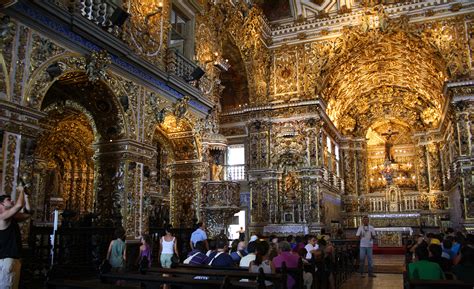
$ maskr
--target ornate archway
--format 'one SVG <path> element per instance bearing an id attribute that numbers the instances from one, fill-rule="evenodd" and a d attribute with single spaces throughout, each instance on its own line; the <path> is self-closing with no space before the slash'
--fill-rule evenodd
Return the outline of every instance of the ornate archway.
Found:
<path id="1" fill-rule="evenodd" d="M 120 189 L 120 180 L 123 175 L 124 165 L 120 155 L 110 155 L 110 150 L 115 142 L 124 138 L 128 134 L 121 108 L 116 98 L 105 82 L 98 80 L 92 82 L 84 71 L 71 69 L 56 77 L 47 84 L 43 82 L 44 95 L 36 94 L 34 100 L 31 95 L 25 99 L 30 105 L 37 106 L 48 115 L 41 121 L 44 129 L 39 139 L 37 150 L 38 162 L 46 162 L 43 182 L 56 184 L 57 190 L 51 194 L 45 190 L 44 199 L 45 204 L 52 208 L 56 206 L 62 209 L 66 208 L 75 211 L 76 214 L 97 213 L 104 224 L 119 224 L 122 216 L 121 207 L 123 193 Z M 60 202 L 51 202 L 56 196 Z"/>

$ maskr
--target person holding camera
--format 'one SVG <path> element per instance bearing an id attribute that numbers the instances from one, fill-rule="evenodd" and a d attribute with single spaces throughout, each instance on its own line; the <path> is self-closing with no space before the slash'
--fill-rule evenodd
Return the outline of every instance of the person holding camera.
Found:
<path id="1" fill-rule="evenodd" d="M 21 264 L 20 260 L 22 247 L 21 232 L 18 223 L 27 220 L 29 217 L 29 206 L 28 195 L 26 194 L 23 186 L 19 185 L 17 188 L 17 202 L 13 201 L 10 195 L 4 194 L 0 195 L 0 288 L 12 289 L 16 289 L 19 287 Z"/>

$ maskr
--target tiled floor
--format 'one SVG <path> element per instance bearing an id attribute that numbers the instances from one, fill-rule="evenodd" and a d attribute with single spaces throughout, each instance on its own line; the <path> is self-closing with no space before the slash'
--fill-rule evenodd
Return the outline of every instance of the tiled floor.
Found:
<path id="1" fill-rule="evenodd" d="M 379 273 L 375 275 L 378 277 L 372 278 L 368 278 L 366 273 L 365 278 L 361 278 L 359 273 L 354 273 L 352 277 L 343 284 L 340 289 L 356 289 L 360 288 L 367 289 L 403 289 L 403 274 L 385 274 Z"/>

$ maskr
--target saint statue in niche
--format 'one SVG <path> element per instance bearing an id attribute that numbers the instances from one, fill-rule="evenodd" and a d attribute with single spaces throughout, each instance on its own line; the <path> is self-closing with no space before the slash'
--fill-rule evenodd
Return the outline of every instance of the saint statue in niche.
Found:
<path id="1" fill-rule="evenodd" d="M 60 198 L 58 197 L 63 197 L 64 190 L 63 185 L 62 177 L 60 173 L 58 167 L 51 169 L 48 171 L 48 175 L 46 183 L 46 188 L 48 188 L 50 192 L 50 197 L 55 197 Z"/>
<path id="2" fill-rule="evenodd" d="M 385 149 L 385 160 L 391 162 L 391 163 L 395 163 L 394 155 L 393 150 L 392 136 L 398 134 L 398 132 L 393 132 L 390 130 L 389 129 L 388 133 L 384 133 L 381 135 L 386 136 Z"/>
<path id="3" fill-rule="evenodd" d="M 288 199 L 292 200 L 296 198 L 296 181 L 293 175 L 293 174 L 290 173 L 286 176 L 285 181 L 285 187 L 286 195 L 287 199 Z"/>
<path id="4" fill-rule="evenodd" d="M 212 181 L 222 181 L 223 179 L 223 166 L 221 165 L 222 161 L 223 155 L 221 151 L 216 150 L 211 152 L 211 157 L 210 159 L 212 163 L 211 164 L 211 174 L 210 176 Z"/>

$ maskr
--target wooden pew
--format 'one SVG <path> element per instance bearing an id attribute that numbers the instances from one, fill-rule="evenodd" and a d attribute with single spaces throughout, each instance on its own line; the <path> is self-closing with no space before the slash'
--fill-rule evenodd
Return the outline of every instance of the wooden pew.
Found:
<path id="1" fill-rule="evenodd" d="M 161 276 L 163 275 L 151 274 L 146 275 L 140 274 L 129 274 L 109 273 L 100 275 L 103 282 L 120 280 L 128 282 L 133 282 L 141 285 L 141 288 L 150 289 L 160 288 L 160 285 L 166 284 L 178 287 L 210 289 L 229 289 L 233 288 L 256 289 L 266 289 L 256 282 L 246 282 L 232 281 L 229 277 L 225 277 L 217 279 L 210 278 L 206 280 L 202 279 L 195 279 L 191 277 Z"/>
<path id="2" fill-rule="evenodd" d="M 433 289 L 470 289 L 474 288 L 474 284 L 465 283 L 461 281 L 457 280 L 412 280 L 410 281 L 409 282 L 409 288 L 412 289 L 428 289 L 426 288 Z"/>
<path id="3" fill-rule="evenodd" d="M 242 271 L 244 272 L 249 270 L 248 268 L 240 267 L 230 267 L 232 268 L 226 267 L 214 267 L 207 265 L 203 265 L 185 264 L 180 264 L 182 263 L 178 264 L 173 268 L 186 268 L 201 269 L 208 270 L 206 269 L 213 270 L 228 270 L 230 269 L 236 271 Z"/>
<path id="4" fill-rule="evenodd" d="M 46 288 L 51 289 L 140 289 L 140 285 L 134 286 L 118 286 L 110 284 L 105 284 L 100 282 L 100 280 L 90 280 L 86 281 L 72 280 L 51 280 L 46 283 Z"/>
<path id="5" fill-rule="evenodd" d="M 287 274 L 286 271 L 276 274 L 265 274 L 261 268 L 259 273 L 252 273 L 247 270 L 234 270 L 234 268 L 206 267 L 204 270 L 201 265 L 197 267 L 187 266 L 189 267 L 171 268 L 173 269 L 161 268 L 152 268 L 146 272 L 153 275 L 162 274 L 183 277 L 193 278 L 196 276 L 206 276 L 212 278 L 228 278 L 228 279 L 237 282 L 232 282 L 232 285 L 246 286 L 245 282 L 238 282 L 242 279 L 256 280 L 256 282 L 259 286 L 259 288 L 265 288 L 265 281 L 270 281 L 278 287 L 276 288 L 286 289 Z"/>

